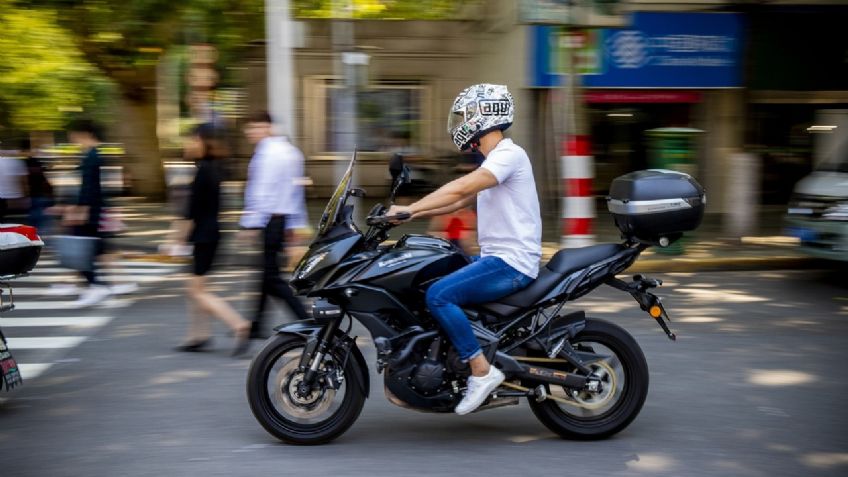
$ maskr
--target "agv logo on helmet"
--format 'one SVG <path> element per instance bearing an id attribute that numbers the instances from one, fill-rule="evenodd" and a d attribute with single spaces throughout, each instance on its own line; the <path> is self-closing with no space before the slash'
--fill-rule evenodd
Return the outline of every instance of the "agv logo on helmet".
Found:
<path id="1" fill-rule="evenodd" d="M 479 100 L 480 111 L 483 116 L 492 116 L 505 115 L 509 114 L 512 106 L 510 101 L 506 99 L 496 100 Z"/>

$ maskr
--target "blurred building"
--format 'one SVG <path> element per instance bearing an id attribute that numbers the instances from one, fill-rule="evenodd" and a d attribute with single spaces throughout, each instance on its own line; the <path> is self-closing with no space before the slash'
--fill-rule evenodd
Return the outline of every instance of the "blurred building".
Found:
<path id="1" fill-rule="evenodd" d="M 530 152 L 548 210 L 558 208 L 560 143 L 564 118 L 562 87 L 566 46 L 578 46 L 576 67 L 582 74 L 583 94 L 596 173 L 594 193 L 603 194 L 612 177 L 630 170 L 653 166 L 650 130 L 673 127 L 693 131 L 691 171 L 705 184 L 710 194 L 709 213 L 731 212 L 737 200 L 727 187 L 736 166 L 734 153 L 754 153 L 761 164 L 758 183 L 762 204 L 785 204 L 794 183 L 813 167 L 817 156 L 815 133 L 807 129 L 821 119 L 840 120 L 848 109 L 848 37 L 839 34 L 848 9 L 842 2 L 801 0 L 763 2 L 640 0 L 592 2 L 596 24 L 610 27 L 568 31 L 556 26 L 530 24 L 530 16 L 562 8 L 563 2 L 524 2 L 493 0 L 470 4 L 453 19 L 441 21 L 353 21 L 356 50 L 368 55 L 367 85 L 359 95 L 358 147 L 365 152 L 365 186 L 383 187 L 387 139 L 399 129 L 408 132 L 413 147 L 435 161 L 454 153 L 445 129 L 447 112 L 456 93 L 469 84 L 482 81 L 508 84 L 515 97 L 518 115 L 510 134 Z M 331 38 L 332 20 L 298 20 L 294 60 L 297 143 L 309 157 L 309 172 L 319 185 L 329 173 L 335 152 L 330 107 L 333 96 L 339 91 L 340 78 L 334 75 L 334 55 Z M 251 109 L 266 108 L 264 45 L 257 44 L 247 62 L 248 102 Z M 846 128 L 829 131 L 843 137 Z"/>

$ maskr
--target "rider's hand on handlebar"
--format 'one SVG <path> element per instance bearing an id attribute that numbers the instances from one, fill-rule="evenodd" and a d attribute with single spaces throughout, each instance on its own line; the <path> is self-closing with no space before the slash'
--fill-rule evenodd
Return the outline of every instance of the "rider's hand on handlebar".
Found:
<path id="1" fill-rule="evenodd" d="M 410 221 L 414 216 L 413 212 L 409 206 L 397 205 L 392 205 L 389 209 L 385 214 L 387 216 L 393 216 L 404 213 L 409 214 L 409 218 L 401 220 L 393 220 L 389 222 L 396 225 L 402 223 Z"/>

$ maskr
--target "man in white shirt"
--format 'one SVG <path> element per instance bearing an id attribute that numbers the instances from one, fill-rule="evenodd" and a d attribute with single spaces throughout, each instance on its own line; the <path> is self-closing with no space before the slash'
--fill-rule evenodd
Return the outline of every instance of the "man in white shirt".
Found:
<path id="1" fill-rule="evenodd" d="M 280 255 L 284 248 L 287 231 L 306 225 L 305 202 L 302 183 L 304 158 L 300 150 L 283 137 L 274 135 L 272 118 L 266 111 L 251 116 L 245 128 L 245 136 L 255 147 L 255 152 L 249 164 L 243 212 L 240 222 L 243 237 L 256 237 L 261 233 L 263 245 L 263 277 L 260 297 L 251 332 L 251 338 L 262 339 L 268 337 L 262 326 L 264 313 L 269 295 L 283 299 L 299 319 L 307 319 L 308 315 L 300 301 L 295 297 L 287 282 L 282 278 L 280 268 Z"/>
<path id="2" fill-rule="evenodd" d="M 478 169 L 449 183 L 409 206 L 392 206 L 387 215 L 407 212 L 414 218 L 427 217 L 449 213 L 477 202 L 478 240 L 482 257 L 469 265 L 439 280 L 427 290 L 426 300 L 428 308 L 450 339 L 462 359 L 470 364 L 471 372 L 464 397 L 454 410 L 458 414 L 467 414 L 476 409 L 504 380 L 504 374 L 488 363 L 461 306 L 494 301 L 526 287 L 537 277 L 541 255 L 541 216 L 531 163 L 525 151 L 502 134 L 512 124 L 514 107 L 512 96 L 504 85 L 477 84 L 461 92 L 454 102 L 448 122 L 448 132 L 459 149 L 476 148 L 486 157 Z"/>

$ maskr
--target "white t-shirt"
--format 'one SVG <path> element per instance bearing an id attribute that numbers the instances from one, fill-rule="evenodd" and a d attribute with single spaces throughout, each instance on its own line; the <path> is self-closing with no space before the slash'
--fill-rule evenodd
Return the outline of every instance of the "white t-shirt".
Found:
<path id="1" fill-rule="evenodd" d="M 496 256 L 520 272 L 533 278 L 537 278 L 541 256 L 541 235 L 542 229 L 539 203 L 531 163 L 525 151 L 510 139 L 504 137 L 488 155 L 481 166 L 491 172 L 498 181 L 498 185 L 480 192 L 477 197 L 478 231 L 478 240 L 482 256 Z"/>
<path id="2" fill-rule="evenodd" d="M 266 226 L 271 216 L 277 214 L 286 216 L 286 228 L 290 229 L 308 226 L 303 183 L 304 159 L 301 151 L 284 137 L 273 136 L 264 139 L 257 144 L 254 155 L 249 163 L 245 193 L 245 209 L 239 225 L 248 228 L 261 228 Z"/>

